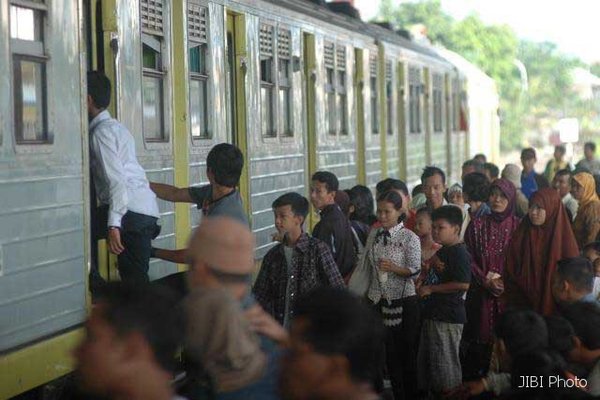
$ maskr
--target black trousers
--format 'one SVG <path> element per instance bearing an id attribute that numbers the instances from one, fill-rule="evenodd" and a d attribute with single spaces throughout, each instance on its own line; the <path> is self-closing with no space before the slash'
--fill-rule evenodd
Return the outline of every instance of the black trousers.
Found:
<path id="1" fill-rule="evenodd" d="M 118 269 L 121 280 L 125 282 L 144 283 L 149 281 L 148 273 L 151 248 L 151 241 L 160 233 L 160 228 L 157 224 L 157 218 L 129 211 L 128 211 L 122 219 L 121 224 L 121 241 L 125 249 L 122 253 L 118 255 Z M 97 209 L 97 239 L 107 238 L 107 229 L 108 207 L 104 206 Z"/>
<path id="2" fill-rule="evenodd" d="M 386 327 L 386 337 L 385 346 L 387 370 L 389 375 L 395 400 L 410 399 L 416 398 L 418 394 L 417 373 L 417 351 L 420 323 L 420 310 L 418 304 L 417 296 L 413 296 L 403 299 L 402 304 L 402 322 L 398 326 Z"/>

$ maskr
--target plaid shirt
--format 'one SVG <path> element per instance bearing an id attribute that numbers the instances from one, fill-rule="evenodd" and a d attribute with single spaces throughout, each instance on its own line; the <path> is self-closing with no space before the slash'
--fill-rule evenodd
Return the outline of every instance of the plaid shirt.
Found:
<path id="1" fill-rule="evenodd" d="M 288 318 L 292 319 L 294 312 L 294 302 L 297 297 L 319 286 L 344 287 L 344 282 L 328 247 L 321 241 L 303 233 L 298 240 L 294 248 L 292 259 L 292 265 L 289 273 L 290 285 L 289 295 Z M 280 243 L 269 251 L 263 259 L 260 271 L 253 288 L 253 292 L 257 300 L 266 311 L 283 324 L 285 319 L 286 301 L 286 295 L 288 283 L 288 268 L 284 250 L 284 244 Z"/>

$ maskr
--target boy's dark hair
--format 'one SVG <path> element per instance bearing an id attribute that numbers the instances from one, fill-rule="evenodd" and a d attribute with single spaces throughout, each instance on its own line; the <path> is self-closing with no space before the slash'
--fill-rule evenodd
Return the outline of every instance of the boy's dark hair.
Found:
<path id="1" fill-rule="evenodd" d="M 570 177 L 572 174 L 570 170 L 568 169 L 562 169 L 558 171 L 557 171 L 555 175 L 557 177 L 561 176 L 566 175 Z"/>
<path id="2" fill-rule="evenodd" d="M 394 209 L 398 210 L 402 209 L 403 205 L 402 198 L 396 191 L 391 190 L 380 195 L 377 199 L 378 202 L 387 202 L 391 203 L 394 207 Z M 402 222 L 405 219 L 406 215 L 405 213 L 402 213 L 400 217 L 398 218 L 398 222 Z"/>
<path id="3" fill-rule="evenodd" d="M 446 220 L 449 224 L 453 226 L 457 226 L 461 227 L 463 222 L 463 215 L 462 210 L 458 207 L 454 205 L 446 205 L 438 208 L 432 211 L 432 221 L 441 220 L 441 219 Z"/>
<path id="4" fill-rule="evenodd" d="M 533 159 L 537 159 L 536 154 L 536 152 L 534 148 L 526 148 L 522 150 L 521 155 L 521 159 L 526 160 Z"/>
<path id="5" fill-rule="evenodd" d="M 295 192 L 289 192 L 278 197 L 272 204 L 272 209 L 274 210 L 280 207 L 290 205 L 292 211 L 294 215 L 302 217 L 304 222 L 309 211 L 309 203 L 307 199 L 303 196 Z"/>
<path id="6" fill-rule="evenodd" d="M 418 195 L 419 194 L 424 193 L 424 191 L 423 184 L 417 184 L 413 189 L 411 193 L 411 196 L 414 197 Z"/>
<path id="7" fill-rule="evenodd" d="M 427 214 L 431 219 L 432 214 L 432 210 L 428 207 L 419 207 L 421 208 L 417 209 L 415 215 L 417 216 L 421 214 Z"/>
<path id="8" fill-rule="evenodd" d="M 483 173 L 477 172 L 466 174 L 463 180 L 463 193 L 467 195 L 469 200 L 472 201 L 487 202 L 489 198 L 490 190 L 490 183 L 487 177 Z"/>
<path id="9" fill-rule="evenodd" d="M 304 318 L 307 322 L 307 326 L 303 336 L 304 340 L 312 346 L 316 352 L 327 355 L 338 354 L 346 357 L 350 365 L 350 373 L 357 382 L 369 382 L 376 376 L 380 361 L 381 348 L 384 337 L 383 325 L 379 316 L 358 298 L 344 290 L 325 287 L 321 287 L 298 298 L 296 305 L 295 319 Z"/>
<path id="10" fill-rule="evenodd" d="M 104 73 L 97 71 L 91 71 L 87 73 L 87 93 L 92 99 L 96 107 L 100 109 L 106 109 L 110 103 L 111 93 L 111 83 Z"/>
<path id="11" fill-rule="evenodd" d="M 495 333 L 496 337 L 503 340 L 507 350 L 512 358 L 514 358 L 520 355 L 532 352 L 538 349 L 545 349 L 548 345 L 548 331 L 544 319 L 538 314 L 533 311 L 527 310 L 516 310 L 512 311 L 508 311 L 501 315 L 495 327 Z"/>
<path id="12" fill-rule="evenodd" d="M 559 260 L 556 272 L 558 278 L 562 281 L 567 281 L 574 286 L 577 290 L 582 291 L 591 292 L 593 288 L 594 275 L 592 263 L 586 257 L 575 257 Z"/>
<path id="13" fill-rule="evenodd" d="M 424 183 L 426 179 L 431 177 L 435 175 L 439 175 L 442 179 L 442 181 L 445 185 L 446 181 L 446 177 L 444 172 L 440 168 L 433 166 L 426 166 L 423 171 L 423 172 L 421 176 L 421 182 Z"/>
<path id="14" fill-rule="evenodd" d="M 595 302 L 589 302 L 579 301 L 565 307 L 561 310 L 562 314 L 572 325 L 576 335 L 580 338 L 582 342 L 588 349 L 593 350 L 600 349 L 600 306 Z"/>
<path id="15" fill-rule="evenodd" d="M 475 169 L 474 173 L 475 172 L 483 172 L 484 168 L 484 164 L 479 161 L 475 159 L 471 159 L 466 161 L 462 164 L 462 168 L 470 167 L 474 167 Z"/>
<path id="16" fill-rule="evenodd" d="M 557 151 L 562 155 L 564 156 L 566 153 L 566 149 L 564 145 L 556 145 L 555 147 L 555 151 Z"/>
<path id="17" fill-rule="evenodd" d="M 574 338 L 575 334 L 575 330 L 569 321 L 562 317 L 552 315 L 552 316 L 544 316 L 548 333 L 549 344 L 549 348 L 559 353 L 564 357 L 567 357 L 569 353 L 575 346 Z"/>
<path id="18" fill-rule="evenodd" d="M 313 174 L 311 181 L 316 181 L 325 184 L 327 189 L 328 193 L 339 190 L 339 182 L 335 174 L 328 171 L 318 171 Z"/>
<path id="19" fill-rule="evenodd" d="M 222 143 L 213 147 L 208 154 L 206 161 L 207 165 L 207 170 L 209 170 L 213 173 L 217 184 L 228 187 L 234 187 L 238 185 L 244 163 L 244 158 L 242 152 L 236 146 L 226 143 Z"/>
<path id="20" fill-rule="evenodd" d="M 350 199 L 350 203 L 354 206 L 354 212 L 350 215 L 350 219 L 359 221 L 369 226 L 373 224 L 376 220 L 374 213 L 374 203 L 372 191 L 368 187 L 361 185 L 356 185 L 347 191 Z"/>
<path id="21" fill-rule="evenodd" d="M 487 158 L 484 153 L 480 153 L 476 154 L 473 158 L 474 160 L 478 161 L 480 160 L 476 160 L 480 158 L 484 160 L 483 163 L 487 162 Z"/>
<path id="22" fill-rule="evenodd" d="M 397 190 L 402 192 L 405 196 L 409 196 L 409 192 L 406 183 L 401 180 L 392 178 L 387 178 L 377 183 L 376 187 L 376 191 L 378 194 L 382 194 L 391 190 Z"/>
<path id="23" fill-rule="evenodd" d="M 600 253 L 600 241 L 593 241 L 595 242 L 591 242 L 585 245 L 583 249 L 584 252 L 589 250 L 593 250 L 599 253 Z"/>
<path id="24" fill-rule="evenodd" d="M 488 171 L 490 175 L 491 178 L 495 179 L 499 177 L 500 172 L 498 166 L 497 166 L 494 164 L 489 162 L 484 164 L 484 170 Z"/>
<path id="25" fill-rule="evenodd" d="M 596 151 L 596 144 L 593 142 L 586 142 L 584 145 L 584 149 L 586 149 L 586 148 L 594 152 Z"/>
<path id="26" fill-rule="evenodd" d="M 102 317 L 115 331 L 120 337 L 135 332 L 140 333 L 148 343 L 158 363 L 167 371 L 173 371 L 175 364 L 175 356 L 183 340 L 184 320 L 177 296 L 172 292 L 163 286 L 151 284 L 135 284 L 119 282 L 110 282 L 102 287 L 99 291 L 98 302 L 103 305 L 102 312 Z"/>

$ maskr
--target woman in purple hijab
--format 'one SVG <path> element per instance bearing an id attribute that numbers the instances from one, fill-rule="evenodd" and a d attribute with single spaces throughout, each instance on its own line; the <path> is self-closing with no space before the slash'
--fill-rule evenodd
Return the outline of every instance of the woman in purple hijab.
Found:
<path id="1" fill-rule="evenodd" d="M 465 233 L 465 243 L 472 258 L 471 266 L 472 280 L 466 299 L 467 322 L 463 337 L 468 346 L 467 350 L 474 359 L 481 361 L 481 367 L 475 367 L 473 373 L 477 374 L 484 373 L 489 361 L 489 357 L 491 353 L 493 329 L 498 316 L 502 311 L 499 297 L 502 293 L 504 288 L 502 277 L 505 261 L 505 254 L 512 235 L 519 225 L 519 218 L 515 216 L 516 200 L 516 188 L 511 182 L 505 179 L 498 179 L 492 183 L 488 202 L 491 209 L 491 214 L 485 215 L 478 219 L 472 220 Z"/>

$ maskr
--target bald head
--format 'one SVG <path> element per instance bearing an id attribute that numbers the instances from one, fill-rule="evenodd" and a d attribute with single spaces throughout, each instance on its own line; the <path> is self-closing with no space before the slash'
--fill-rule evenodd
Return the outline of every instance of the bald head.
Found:
<path id="1" fill-rule="evenodd" d="M 188 246 L 188 255 L 193 264 L 202 263 L 218 273 L 229 275 L 248 275 L 252 273 L 254 265 L 253 255 L 255 242 L 253 236 L 248 227 L 228 217 L 206 217 L 194 232 Z"/>

